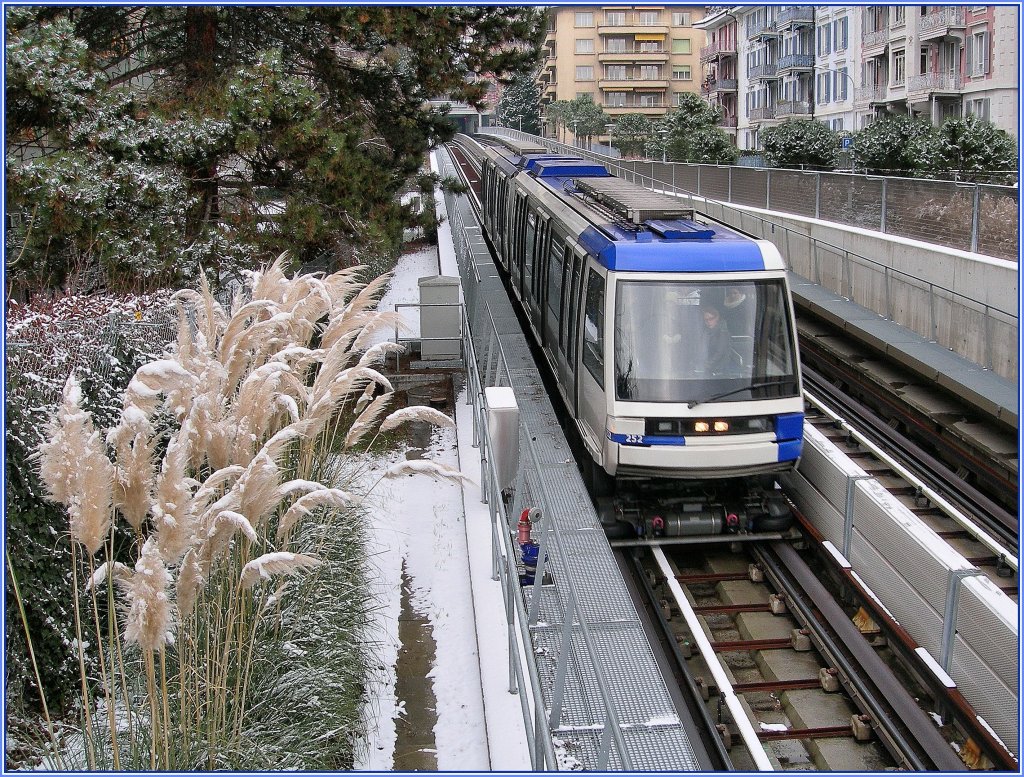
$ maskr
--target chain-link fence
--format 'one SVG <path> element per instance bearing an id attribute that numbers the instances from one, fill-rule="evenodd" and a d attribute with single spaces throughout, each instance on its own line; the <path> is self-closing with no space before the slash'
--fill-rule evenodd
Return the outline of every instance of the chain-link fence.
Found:
<path id="1" fill-rule="evenodd" d="M 842 173 L 776 169 L 612 159 L 598 153 L 502 128 L 504 134 L 544 143 L 563 152 L 589 156 L 682 191 L 715 200 L 845 224 L 1016 261 L 1019 247 L 1017 187 Z"/>
<path id="2" fill-rule="evenodd" d="M 79 380 L 94 385 L 93 401 L 112 406 L 117 400 L 117 394 L 140 364 L 160 356 L 176 335 L 177 319 L 173 305 L 168 304 L 146 310 L 144 319 L 122 312 L 62 320 L 36 315 L 8 326 L 6 349 L 6 403 L 9 423 L 18 427 L 7 431 L 18 434 L 30 448 L 41 441 L 43 428 L 59 402 L 68 376 L 74 371 Z"/>

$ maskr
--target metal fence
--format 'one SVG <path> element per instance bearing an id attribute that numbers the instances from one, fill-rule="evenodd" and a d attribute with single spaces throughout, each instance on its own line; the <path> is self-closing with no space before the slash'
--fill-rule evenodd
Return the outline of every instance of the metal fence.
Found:
<path id="1" fill-rule="evenodd" d="M 827 219 L 850 224 L 858 220 L 842 215 L 856 210 L 865 223 L 876 216 L 885 220 L 884 205 L 872 181 L 861 176 L 784 171 L 789 177 L 773 176 L 777 171 L 735 167 L 728 176 L 706 174 L 708 170 L 724 170 L 710 166 L 654 162 L 619 162 L 582 151 L 601 162 L 625 180 L 687 197 L 699 192 L 705 200 L 699 208 L 708 215 L 742 230 L 774 241 L 792 271 L 1007 378 L 1018 378 L 1017 349 L 1019 322 L 1016 310 L 1002 309 L 923 278 L 809 236 L 805 231 L 794 230 L 757 213 L 732 207 L 728 203 L 761 207 L 765 201 L 774 201 L 781 210 L 784 204 L 794 213 L 806 215 L 824 214 Z M 579 154 L 582 150 L 545 140 L 547 146 L 555 151 Z M 841 187 L 827 179 L 834 175 L 842 179 Z M 1016 221 L 1014 216 L 1012 244 L 1016 245 Z M 985 208 L 1002 207 L 989 201 Z M 980 188 L 977 195 L 986 202 Z"/>
<path id="2" fill-rule="evenodd" d="M 21 416 L 29 422 L 26 428 L 18 431 L 30 445 L 41 441 L 43 423 L 60 401 L 65 382 L 72 371 L 82 380 L 91 380 L 101 393 L 106 392 L 115 368 L 126 366 L 125 360 L 135 358 L 143 361 L 159 357 L 176 335 L 177 320 L 172 306 L 147 311 L 145 321 L 121 313 L 68 320 L 52 320 L 33 326 L 20 328 L 6 343 L 6 401 L 9 409 L 15 405 Z"/>
<path id="3" fill-rule="evenodd" d="M 731 203 L 835 222 L 1016 261 L 1019 253 L 1018 191 L 1016 187 L 831 172 L 819 172 L 752 167 L 659 162 L 646 160 L 614 160 L 587 150 L 503 128 L 500 132 L 556 147 L 561 151 L 586 155 L 616 164 L 623 169 L 686 193 Z"/>

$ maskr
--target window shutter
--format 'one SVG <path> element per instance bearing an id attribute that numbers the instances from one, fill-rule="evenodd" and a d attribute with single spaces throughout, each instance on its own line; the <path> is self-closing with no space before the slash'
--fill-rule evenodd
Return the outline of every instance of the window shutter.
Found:
<path id="1" fill-rule="evenodd" d="M 974 35 L 968 35 L 966 41 L 966 59 L 968 64 L 967 69 L 968 74 L 972 76 L 975 75 L 975 68 L 973 52 L 974 48 Z"/>
<path id="2" fill-rule="evenodd" d="M 982 58 L 983 67 L 982 68 L 982 74 L 988 74 L 989 70 L 989 58 L 990 54 L 989 47 L 989 35 L 987 32 L 982 35 L 981 42 L 983 47 Z"/>

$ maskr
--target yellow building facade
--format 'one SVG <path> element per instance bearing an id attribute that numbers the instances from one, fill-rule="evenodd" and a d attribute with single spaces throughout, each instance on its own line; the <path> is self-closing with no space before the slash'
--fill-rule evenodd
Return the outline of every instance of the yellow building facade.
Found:
<path id="1" fill-rule="evenodd" d="M 661 116 L 677 105 L 680 93 L 700 93 L 701 73 L 699 54 L 706 41 L 706 34 L 692 26 L 704 16 L 705 6 L 557 6 L 549 9 L 544 58 L 538 81 L 542 106 L 557 100 L 571 100 L 586 94 L 614 120 L 626 114 L 641 113 L 653 119 Z"/>

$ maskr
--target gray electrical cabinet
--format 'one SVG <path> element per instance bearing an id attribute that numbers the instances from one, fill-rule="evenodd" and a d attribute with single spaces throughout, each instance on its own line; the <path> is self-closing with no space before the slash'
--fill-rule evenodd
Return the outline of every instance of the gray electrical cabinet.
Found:
<path id="1" fill-rule="evenodd" d="M 421 357 L 424 361 L 433 360 L 451 360 L 461 358 L 461 310 L 459 303 L 460 279 L 456 277 L 442 276 L 438 275 L 419 278 L 420 312 Z"/>

